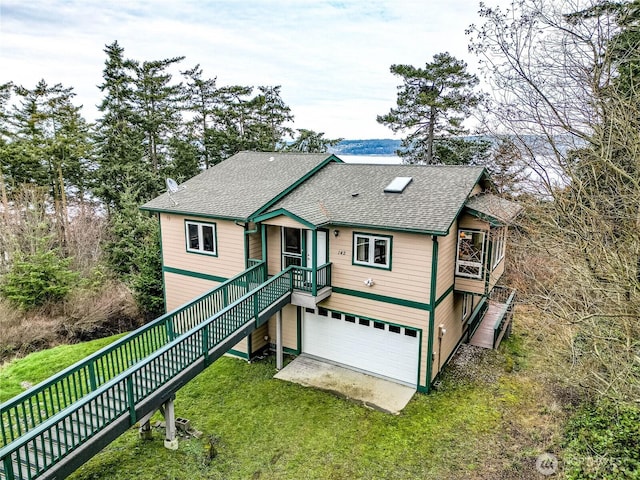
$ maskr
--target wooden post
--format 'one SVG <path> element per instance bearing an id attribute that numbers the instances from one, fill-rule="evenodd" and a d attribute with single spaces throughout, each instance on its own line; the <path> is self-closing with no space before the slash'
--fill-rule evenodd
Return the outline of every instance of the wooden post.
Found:
<path id="1" fill-rule="evenodd" d="M 282 314 L 279 310 L 276 315 L 276 368 L 279 372 L 283 367 L 283 353 L 282 330 Z"/>
<path id="2" fill-rule="evenodd" d="M 176 436 L 176 432 L 174 404 L 175 397 L 173 395 L 165 402 L 163 411 L 161 410 L 163 414 L 165 419 L 166 431 L 164 443 L 165 448 L 172 450 L 178 450 L 178 440 Z"/>

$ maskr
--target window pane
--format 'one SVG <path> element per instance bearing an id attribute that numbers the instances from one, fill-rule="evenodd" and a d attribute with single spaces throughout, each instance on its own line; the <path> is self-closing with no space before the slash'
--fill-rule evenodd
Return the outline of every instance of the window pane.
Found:
<path id="1" fill-rule="evenodd" d="M 188 224 L 188 226 L 189 248 L 198 250 L 200 248 L 199 243 L 198 225 L 190 224 Z"/>
<path id="2" fill-rule="evenodd" d="M 458 258 L 464 261 L 481 263 L 482 259 L 483 233 L 477 232 L 461 231 L 460 236 Z"/>
<path id="3" fill-rule="evenodd" d="M 283 264 L 284 262 L 283 268 L 286 268 L 291 265 L 300 266 L 301 266 L 301 257 L 285 256 L 283 256 Z"/>
<path id="4" fill-rule="evenodd" d="M 214 235 L 212 226 L 208 226 L 202 225 L 203 247 L 203 251 L 214 252 Z"/>
<path id="5" fill-rule="evenodd" d="M 369 239 L 364 237 L 357 237 L 357 247 L 356 260 L 362 262 L 369 262 Z"/>
<path id="6" fill-rule="evenodd" d="M 300 254 L 302 253 L 301 242 L 301 229 L 288 228 L 284 227 L 284 252 L 289 253 Z"/>
<path id="7" fill-rule="evenodd" d="M 383 265 L 387 265 L 387 240 L 379 239 L 375 239 L 374 244 L 374 263 Z"/>

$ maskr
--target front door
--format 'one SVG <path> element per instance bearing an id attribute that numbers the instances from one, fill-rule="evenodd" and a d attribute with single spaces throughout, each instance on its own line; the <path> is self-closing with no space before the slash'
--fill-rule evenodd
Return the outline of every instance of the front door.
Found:
<path id="1" fill-rule="evenodd" d="M 317 230 L 317 261 L 316 266 L 319 267 L 327 263 L 327 232 L 322 230 Z M 312 267 L 312 257 L 313 253 L 312 251 L 313 239 L 312 241 L 313 234 L 313 230 L 306 230 L 306 266 L 310 268 Z"/>
<path id="2" fill-rule="evenodd" d="M 284 269 L 291 265 L 302 266 L 302 252 L 303 254 L 302 241 L 302 230 L 294 228 L 284 227 L 282 229 L 282 238 L 281 242 L 282 248 L 282 269 Z"/>

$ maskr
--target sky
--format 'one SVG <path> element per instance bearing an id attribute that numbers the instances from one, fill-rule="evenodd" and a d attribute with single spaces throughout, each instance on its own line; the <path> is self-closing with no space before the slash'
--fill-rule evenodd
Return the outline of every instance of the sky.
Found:
<path id="1" fill-rule="evenodd" d="M 391 64 L 409 64 L 422 67 L 437 53 L 445 51 L 468 62 L 470 71 L 475 71 L 477 61 L 467 50 L 468 39 L 463 31 L 472 23 L 478 23 L 478 0 L 226 0 L 140 0 L 119 1 L 101 0 L 0 0 L 0 84 L 9 81 L 31 88 L 41 79 L 52 85 L 57 83 L 74 88 L 76 105 L 83 105 L 83 115 L 90 121 L 97 119 L 101 93 L 97 87 L 101 82 L 105 58 L 104 47 L 116 40 L 124 48 L 126 57 L 142 61 L 185 56 L 178 69 L 185 70 L 199 63 L 206 78 L 217 77 L 217 85 L 281 85 L 281 96 L 296 118 L 293 127 L 324 132 L 326 137 L 354 139 L 397 138 L 390 129 L 376 122 L 376 116 L 387 113 L 395 104 L 399 79 L 388 72 Z"/>

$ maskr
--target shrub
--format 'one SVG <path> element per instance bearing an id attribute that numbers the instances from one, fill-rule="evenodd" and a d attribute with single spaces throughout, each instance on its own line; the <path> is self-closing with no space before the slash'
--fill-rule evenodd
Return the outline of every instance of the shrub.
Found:
<path id="1" fill-rule="evenodd" d="M 64 299 L 78 279 L 78 274 L 69 268 L 71 259 L 62 257 L 57 249 L 48 247 L 48 237 L 43 237 L 36 240 L 35 249 L 33 253 L 16 252 L 13 262 L 0 288 L 0 293 L 6 298 L 21 309 L 26 310 L 43 305 L 48 302 L 55 302 Z"/>
<path id="2" fill-rule="evenodd" d="M 640 479 L 640 412 L 640 406 L 604 401 L 599 404 L 583 407 L 569 420 L 565 434 L 565 470 L 568 478 L 577 480 L 613 478 L 620 479 Z"/>

